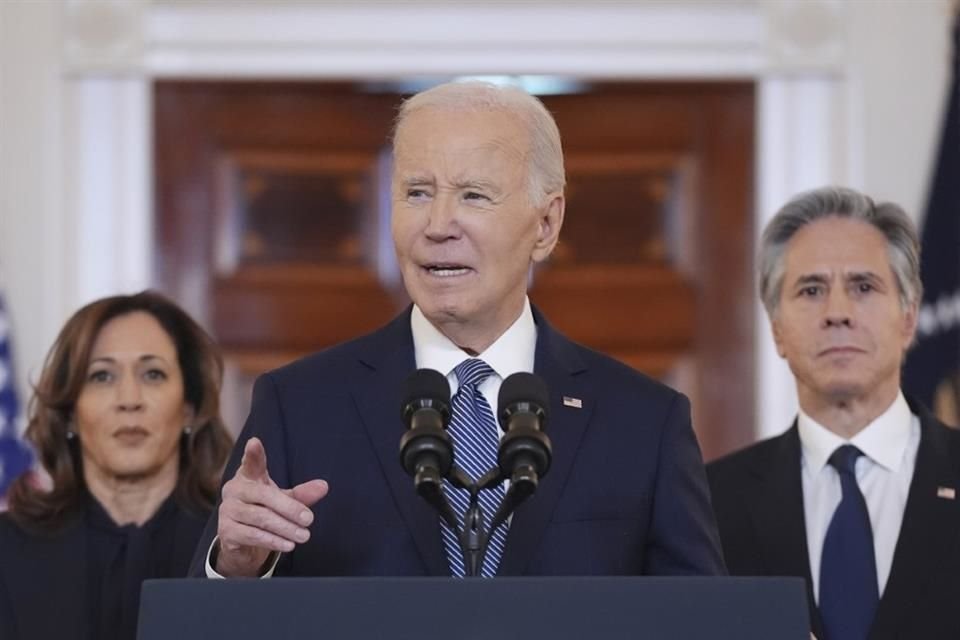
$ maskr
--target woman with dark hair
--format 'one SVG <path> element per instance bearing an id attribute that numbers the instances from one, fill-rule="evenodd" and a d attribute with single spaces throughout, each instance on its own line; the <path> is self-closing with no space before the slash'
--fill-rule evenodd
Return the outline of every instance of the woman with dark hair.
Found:
<path id="1" fill-rule="evenodd" d="M 52 482 L 52 489 L 41 488 L 26 475 L 18 479 L 9 491 L 9 512 L 0 516 L 0 636 L 3 640 L 46 638 L 89 640 L 134 639 L 141 582 L 146 579 L 185 576 L 196 543 L 216 499 L 221 472 L 232 443 L 218 413 L 222 362 L 213 340 L 184 311 L 163 296 L 149 291 L 133 295 L 104 298 L 85 306 L 70 318 L 50 351 L 30 403 L 27 435 Z"/>

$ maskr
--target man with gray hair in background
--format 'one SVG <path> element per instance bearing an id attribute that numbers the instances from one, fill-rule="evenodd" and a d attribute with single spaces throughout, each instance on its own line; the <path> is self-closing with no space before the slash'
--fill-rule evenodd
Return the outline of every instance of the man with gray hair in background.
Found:
<path id="1" fill-rule="evenodd" d="M 779 355 L 787 360 L 796 382 L 800 413 L 792 427 L 783 434 L 716 461 L 707 468 L 727 565 L 732 575 L 800 576 L 807 580 L 812 629 L 819 640 L 960 639 L 960 505 L 960 432 L 949 429 L 900 390 L 901 365 L 914 336 L 921 291 L 918 236 L 908 216 L 895 204 L 879 203 L 849 188 L 824 188 L 797 195 L 776 214 L 763 233 L 759 254 L 760 290 Z"/>
<path id="2" fill-rule="evenodd" d="M 464 576 L 466 564 L 454 531 L 418 494 L 399 460 L 401 386 L 415 369 L 432 369 L 445 376 L 452 392 L 450 430 L 458 461 L 472 461 L 480 474 L 496 462 L 498 391 L 504 379 L 517 372 L 534 372 L 546 381 L 553 460 L 536 493 L 495 530 L 478 574 L 485 577 L 504 575 L 721 574 L 724 569 L 702 461 L 691 424 L 689 403 L 683 395 L 609 358 L 575 344 L 556 332 L 526 297 L 530 268 L 546 260 L 557 243 L 565 212 L 563 157 L 558 126 L 540 101 L 520 90 L 481 83 L 450 83 L 419 94 L 402 104 L 395 129 L 392 192 L 392 235 L 404 284 L 414 304 L 381 330 L 261 375 L 254 388 L 250 414 L 227 468 L 220 501 L 194 559 L 193 575 L 213 577 L 355 575 Z M 479 491 L 481 502 L 499 503 L 492 488 Z M 463 524 L 466 499 L 463 495 L 455 517 Z"/>

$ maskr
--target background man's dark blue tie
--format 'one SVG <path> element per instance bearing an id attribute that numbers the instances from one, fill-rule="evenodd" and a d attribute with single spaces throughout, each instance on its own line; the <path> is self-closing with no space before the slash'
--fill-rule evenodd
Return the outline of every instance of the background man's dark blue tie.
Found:
<path id="1" fill-rule="evenodd" d="M 831 455 L 829 462 L 837 471 L 841 480 L 842 498 L 831 520 L 824 539 L 819 578 L 819 607 L 825 631 L 825 640 L 863 640 L 867 638 L 877 607 L 879 598 L 876 566 L 871 525 L 865 500 L 856 482 L 855 465 L 862 452 L 853 445 L 842 445 Z"/>

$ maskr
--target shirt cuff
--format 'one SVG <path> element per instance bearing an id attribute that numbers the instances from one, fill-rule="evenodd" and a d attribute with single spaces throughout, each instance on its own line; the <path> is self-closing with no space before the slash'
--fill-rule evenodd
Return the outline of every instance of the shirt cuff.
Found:
<path id="1" fill-rule="evenodd" d="M 216 579 L 228 579 L 227 577 L 220 574 L 213 568 L 213 560 L 220 549 L 219 536 L 215 536 L 206 555 L 205 570 L 207 578 Z M 261 569 L 266 571 L 257 577 L 263 579 L 272 577 L 275 570 L 281 554 L 273 550 L 268 557 Z"/>

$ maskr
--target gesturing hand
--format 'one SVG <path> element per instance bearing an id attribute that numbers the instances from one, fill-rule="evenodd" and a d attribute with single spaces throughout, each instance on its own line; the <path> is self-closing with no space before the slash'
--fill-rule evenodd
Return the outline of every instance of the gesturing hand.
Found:
<path id="1" fill-rule="evenodd" d="M 310 535 L 308 528 L 314 518 L 310 508 L 328 493 L 328 484 L 322 480 L 312 480 L 288 489 L 280 489 L 268 474 L 265 449 L 259 438 L 250 438 L 246 443 L 241 463 L 234 476 L 223 487 L 218 522 L 220 549 L 214 569 L 220 574 L 228 577 L 243 576 L 256 576 L 272 551 L 289 552 L 298 544 L 308 541 Z"/>

